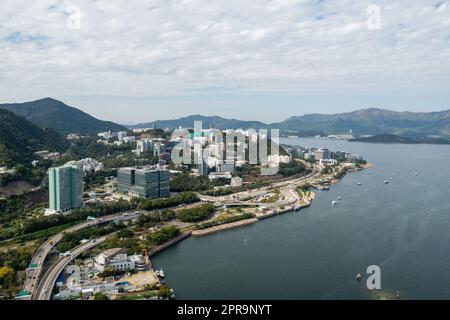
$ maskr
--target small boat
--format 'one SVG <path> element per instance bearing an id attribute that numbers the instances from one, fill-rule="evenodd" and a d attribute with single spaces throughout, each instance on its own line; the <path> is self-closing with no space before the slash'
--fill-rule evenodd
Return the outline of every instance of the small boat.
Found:
<path id="1" fill-rule="evenodd" d="M 362 186 L 362 183 L 358 182 L 357 184 L 358 186 Z"/>
<path id="2" fill-rule="evenodd" d="M 362 277 L 361 273 L 359 273 L 356 275 L 356 279 L 359 283 L 362 279 Z"/>
<path id="3" fill-rule="evenodd" d="M 415 176 L 418 176 L 420 174 L 417 172 L 416 171 Z"/>
<path id="4" fill-rule="evenodd" d="M 342 199 L 341 196 L 338 196 L 338 200 L 341 200 Z"/>
<path id="5" fill-rule="evenodd" d="M 389 180 L 393 180 L 393 176 L 392 178 L 391 176 Z"/>
<path id="6" fill-rule="evenodd" d="M 161 278 L 164 278 L 165 276 L 163 269 L 159 269 L 161 270 L 157 271 L 157 275 Z"/>
<path id="7" fill-rule="evenodd" d="M 294 207 L 295 212 L 296 211 L 300 211 L 301 210 L 301 206 L 298 205 Z"/>
<path id="8" fill-rule="evenodd" d="M 390 182 L 387 180 L 385 180 L 384 183 L 387 184 Z"/>
<path id="9" fill-rule="evenodd" d="M 332 202 L 333 207 L 334 206 L 338 204 L 339 202 L 335 200 L 333 201 Z"/>

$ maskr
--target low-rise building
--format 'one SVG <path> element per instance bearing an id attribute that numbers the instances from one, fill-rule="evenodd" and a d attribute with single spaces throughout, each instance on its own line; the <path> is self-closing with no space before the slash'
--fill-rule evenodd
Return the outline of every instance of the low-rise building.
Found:
<path id="1" fill-rule="evenodd" d="M 288 155 L 282 155 L 276 154 L 274 155 L 270 155 L 268 156 L 268 160 L 269 164 L 273 164 L 277 165 L 281 163 L 289 163 L 292 161 L 292 157 Z"/>
<path id="2" fill-rule="evenodd" d="M 320 159 L 319 162 L 320 165 L 327 166 L 332 166 L 338 164 L 338 161 L 334 159 Z"/>
<path id="3" fill-rule="evenodd" d="M 111 268 L 117 271 L 129 271 L 133 270 L 142 271 L 146 271 L 147 267 L 145 259 L 142 255 L 136 255 L 129 256 L 124 252 L 127 250 L 120 248 L 115 248 L 104 251 L 95 257 L 94 257 L 93 261 L 94 269 L 99 272 L 103 272 L 107 268 Z"/>
<path id="4" fill-rule="evenodd" d="M 101 171 L 102 170 L 104 166 L 103 163 L 102 163 L 91 158 L 86 158 L 79 161 L 79 162 L 82 167 L 83 172 L 86 173 Z"/>
<path id="5" fill-rule="evenodd" d="M 40 151 L 34 152 L 36 153 L 34 154 L 46 160 L 57 160 L 61 158 L 61 154 L 58 152 L 51 152 L 47 150 L 44 150 Z"/>

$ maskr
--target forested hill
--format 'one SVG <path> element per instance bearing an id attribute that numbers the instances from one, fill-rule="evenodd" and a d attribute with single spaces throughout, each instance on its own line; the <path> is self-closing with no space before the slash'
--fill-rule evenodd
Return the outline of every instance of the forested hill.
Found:
<path id="1" fill-rule="evenodd" d="M 27 163 L 33 159 L 33 152 L 45 149 L 45 150 L 63 152 L 68 148 L 69 144 L 64 138 L 55 131 L 51 129 L 43 129 L 27 120 L 25 118 L 7 110 L 0 109 L 0 166 L 14 167 L 18 164 L 23 164 Z"/>
<path id="2" fill-rule="evenodd" d="M 46 98 L 40 100 L 24 103 L 4 104 L 0 104 L 0 109 L 6 109 L 15 113 L 23 116 L 40 127 L 53 129 L 62 134 L 74 133 L 91 134 L 109 130 L 114 131 L 127 130 L 122 126 L 112 122 L 100 120 L 76 108 L 67 105 L 60 101 L 50 98 Z"/>

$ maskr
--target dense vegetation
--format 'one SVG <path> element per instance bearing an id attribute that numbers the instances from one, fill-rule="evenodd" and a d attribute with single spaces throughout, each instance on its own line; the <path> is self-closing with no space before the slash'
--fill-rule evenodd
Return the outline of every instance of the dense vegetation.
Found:
<path id="1" fill-rule="evenodd" d="M 167 242 L 176 237 L 180 234 L 180 230 L 177 227 L 173 226 L 169 226 L 161 229 L 155 232 L 147 234 L 147 240 L 148 238 L 150 244 L 155 245 L 160 245 Z"/>
<path id="2" fill-rule="evenodd" d="M 76 232 L 63 234 L 63 237 L 56 247 L 60 252 L 66 252 L 79 245 L 82 240 L 95 239 L 115 232 L 124 228 L 124 225 L 111 223 L 107 225 L 99 227 L 92 227 L 81 230 Z"/>
<path id="3" fill-rule="evenodd" d="M 240 215 L 239 215 L 221 218 L 218 218 L 212 221 L 210 221 L 200 224 L 196 225 L 195 229 L 200 230 L 201 230 L 221 225 L 235 222 L 243 220 L 250 219 L 255 217 L 253 214 L 249 213 L 244 213 Z"/>
<path id="4" fill-rule="evenodd" d="M 35 247 L 20 247 L 22 248 L 7 250 L 9 251 L 0 252 L 0 296 L 3 295 L 6 297 L 11 297 L 15 295 L 20 289 L 20 280 L 17 274 L 18 272 L 27 268 L 33 254 Z"/>
<path id="5" fill-rule="evenodd" d="M 72 214 L 68 215 L 40 216 L 30 216 L 22 217 L 12 221 L 9 227 L 6 225 L 0 229 L 0 240 L 8 239 L 10 238 L 28 234 L 54 227 L 81 221 L 86 219 L 89 216 L 101 217 L 102 216 L 109 215 L 134 209 L 137 207 L 137 202 L 133 201 L 129 202 L 125 201 L 119 201 L 119 202 L 108 204 L 98 204 L 85 208 L 73 210 Z"/>
<path id="6" fill-rule="evenodd" d="M 171 184 L 171 190 L 175 192 L 191 191 L 195 191 L 195 192 L 208 190 L 212 189 L 217 186 L 222 186 L 230 183 L 230 179 L 218 179 L 211 182 L 208 177 L 202 177 L 204 176 L 196 177 L 192 176 L 187 173 L 182 174 L 177 174 L 172 177 Z"/>
<path id="7" fill-rule="evenodd" d="M 206 219 L 211 214 L 215 211 L 215 209 L 214 205 L 210 204 L 206 204 L 194 208 L 186 209 L 181 210 L 177 212 L 177 217 L 180 221 L 185 222 L 191 223 L 194 222 L 198 222 Z"/>
<path id="8" fill-rule="evenodd" d="M 141 214 L 138 219 L 138 224 L 140 227 L 144 227 L 148 228 L 153 226 L 157 224 L 157 223 L 166 222 L 176 218 L 176 214 L 174 210 L 170 209 L 165 209 L 165 210 L 149 212 L 145 214 Z"/>
<path id="9" fill-rule="evenodd" d="M 29 165 L 32 160 L 36 158 L 34 152 L 45 149 L 45 150 L 61 152 L 65 151 L 69 145 L 67 141 L 57 133 L 50 129 L 42 129 L 24 118 L 9 111 L 0 109 L 0 166 L 7 166 L 12 168 L 19 164 L 24 164 Z"/>
<path id="10" fill-rule="evenodd" d="M 96 188 L 102 186 L 105 182 L 105 178 L 112 177 L 117 177 L 117 169 L 111 169 L 109 170 L 101 170 L 96 172 L 90 173 L 91 174 L 85 176 L 84 181 L 88 186 Z"/>
<path id="11" fill-rule="evenodd" d="M 284 177 L 288 177 L 305 172 L 306 168 L 304 164 L 302 162 L 298 161 L 291 161 L 291 162 L 287 164 L 283 163 L 280 164 L 279 171 L 278 173 L 282 175 Z"/>
<path id="12" fill-rule="evenodd" d="M 245 191 L 264 187 L 270 185 L 270 182 L 266 181 L 258 180 L 253 181 L 255 182 L 238 187 L 219 188 L 214 190 L 210 190 L 202 192 L 201 193 L 205 195 L 218 197 Z"/>
<path id="13" fill-rule="evenodd" d="M 200 200 L 197 195 L 193 192 L 182 192 L 176 196 L 168 198 L 157 199 L 153 199 L 141 200 L 139 207 L 139 209 L 147 210 L 148 211 L 162 209 L 176 206 L 184 204 L 189 204 L 197 202 Z"/>
<path id="14" fill-rule="evenodd" d="M 141 165 L 152 165 L 156 163 L 156 160 L 152 154 L 147 153 L 138 158 L 137 159 L 133 152 L 131 151 L 135 149 L 135 144 L 131 143 L 120 145 L 106 145 L 97 142 L 99 137 L 95 136 L 80 139 L 73 143 L 68 150 L 64 158 L 59 162 L 64 163 L 73 160 L 78 160 L 86 158 L 93 158 L 103 163 L 105 168 L 109 170 L 116 168 L 123 167 Z"/>
<path id="15" fill-rule="evenodd" d="M 130 202 L 126 201 L 120 201 L 108 204 L 97 204 L 84 208 L 76 209 L 69 215 L 58 215 L 45 217 L 41 215 L 25 215 L 26 210 L 23 205 L 23 197 L 19 196 L 10 198 L 6 200 L 0 200 L 0 204 L 7 214 L 3 224 L 0 223 L 0 240 L 4 240 L 12 238 L 21 238 L 25 241 L 26 240 L 38 239 L 40 237 L 47 236 L 59 229 L 60 226 L 67 225 L 83 221 L 89 216 L 99 217 L 137 209 L 149 210 L 147 211 L 169 208 L 183 204 L 198 203 L 199 199 L 195 193 L 190 192 L 186 192 L 170 198 L 150 200 L 134 199 Z M 53 227 L 55 229 L 46 230 Z"/>

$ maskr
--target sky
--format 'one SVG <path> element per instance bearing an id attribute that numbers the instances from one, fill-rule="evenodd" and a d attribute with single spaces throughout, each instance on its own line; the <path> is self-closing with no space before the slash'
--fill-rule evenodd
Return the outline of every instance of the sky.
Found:
<path id="1" fill-rule="evenodd" d="M 310 113 L 339 113 L 370 107 L 377 107 L 401 111 L 436 111 L 450 108 L 450 6 L 446 1 L 420 0 L 342 0 L 338 1 L 324 0 L 215 0 L 1 0 L 0 8 L 0 103 L 29 101 L 51 96 L 100 118 L 126 124 L 141 123 L 161 119 L 170 119 L 192 114 L 219 115 L 230 118 L 276 122 L 292 116 Z"/>

